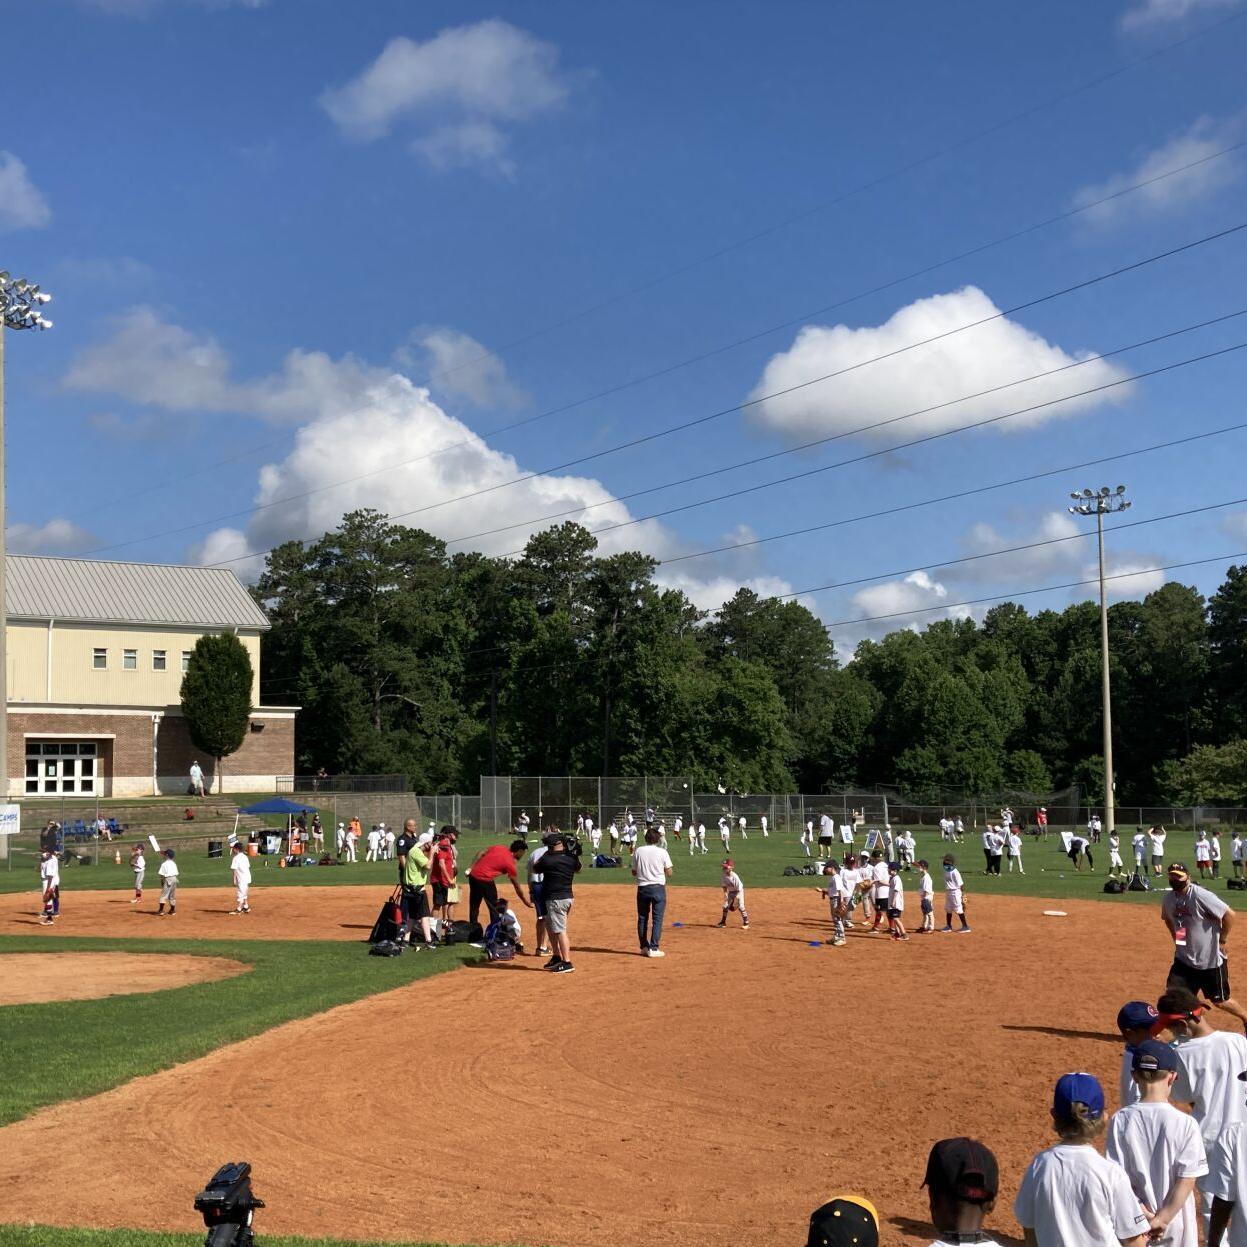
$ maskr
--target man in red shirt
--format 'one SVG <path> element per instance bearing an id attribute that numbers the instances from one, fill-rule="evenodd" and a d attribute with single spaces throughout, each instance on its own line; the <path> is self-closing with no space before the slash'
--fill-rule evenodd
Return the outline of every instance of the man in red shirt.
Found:
<path id="1" fill-rule="evenodd" d="M 532 908 L 532 904 L 518 878 L 517 863 L 527 850 L 526 840 L 517 838 L 508 846 L 499 844 L 488 847 L 477 856 L 468 871 L 469 893 L 469 923 L 477 925 L 480 906 L 484 902 L 487 906 L 487 912 L 492 918 L 498 901 L 496 878 L 505 873 L 510 877 L 518 897 L 525 906 Z"/>

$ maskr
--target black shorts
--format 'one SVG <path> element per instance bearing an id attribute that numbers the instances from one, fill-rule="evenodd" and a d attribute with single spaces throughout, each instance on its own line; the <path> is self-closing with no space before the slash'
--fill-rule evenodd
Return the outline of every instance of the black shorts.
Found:
<path id="1" fill-rule="evenodd" d="M 1228 963 L 1223 961 L 1220 966 L 1212 969 L 1201 969 L 1190 966 L 1175 959 L 1171 967 L 1166 985 L 1167 989 L 1182 987 L 1197 995 L 1201 994 L 1212 1003 L 1220 1003 L 1230 998 L 1231 993 L 1228 975 Z"/>
<path id="2" fill-rule="evenodd" d="M 403 907 L 407 915 L 407 920 L 413 922 L 430 916 L 427 895 L 423 888 L 416 889 L 404 887 L 402 898 Z"/>
<path id="3" fill-rule="evenodd" d="M 436 909 L 447 904 L 448 900 L 448 885 L 437 883 L 432 883 L 433 905 Z"/>
<path id="4" fill-rule="evenodd" d="M 901 917 L 903 912 L 902 910 L 893 908 L 888 908 L 887 912 L 887 916 L 891 919 L 895 920 Z"/>
<path id="5" fill-rule="evenodd" d="M 820 846 L 829 846 L 834 844 L 834 835 L 822 835 L 820 834 L 818 838 L 818 842 Z"/>

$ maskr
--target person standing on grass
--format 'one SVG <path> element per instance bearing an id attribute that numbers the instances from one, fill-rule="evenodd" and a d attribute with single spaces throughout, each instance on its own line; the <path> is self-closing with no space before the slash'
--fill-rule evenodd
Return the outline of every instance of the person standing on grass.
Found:
<path id="1" fill-rule="evenodd" d="M 1082 859 L 1085 858 L 1090 869 L 1094 870 L 1094 864 L 1090 841 L 1084 836 L 1078 833 L 1074 833 L 1071 838 L 1068 856 L 1076 871 L 1081 872 L 1082 866 Z"/>
<path id="2" fill-rule="evenodd" d="M 132 850 L 129 861 L 130 867 L 134 875 L 134 896 L 130 903 L 135 904 L 141 902 L 146 866 L 143 842 L 137 842 Z"/>
<path id="3" fill-rule="evenodd" d="M 1210 843 L 1210 857 L 1212 877 L 1216 879 L 1220 877 L 1220 866 L 1222 859 L 1222 848 L 1219 831 L 1214 829 Z"/>
<path id="4" fill-rule="evenodd" d="M 1106 1158 L 1123 1167 L 1139 1202 L 1149 1211 L 1149 1236 L 1171 1247 L 1199 1247 L 1194 1191 L 1196 1179 L 1205 1177 L 1209 1171 L 1204 1143 L 1194 1118 L 1171 1105 L 1169 1095 L 1177 1075 L 1178 1058 L 1172 1047 L 1149 1038 L 1135 1047 L 1132 1060 L 1133 1078 L 1140 1092 L 1138 1100 L 1121 1108 L 1111 1119 L 1105 1149 Z"/>
<path id="5" fill-rule="evenodd" d="M 544 968 L 555 973 L 568 973 L 575 970 L 570 958 L 568 922 L 573 902 L 573 878 L 581 869 L 580 853 L 567 852 L 567 842 L 561 833 L 556 831 L 544 839 L 549 851 L 541 859 L 542 873 L 542 895 L 546 910 L 546 926 L 553 948 L 552 956 Z"/>
<path id="6" fill-rule="evenodd" d="M 41 853 L 41 858 L 39 870 L 42 905 L 42 914 L 41 921 L 43 925 L 52 925 L 59 912 L 59 860 L 54 852 L 44 849 Z"/>
<path id="7" fill-rule="evenodd" d="M 1013 873 L 1015 866 L 1019 874 L 1025 874 L 1022 855 L 1023 844 L 1019 826 L 1015 825 L 1008 829 L 1007 837 L 1008 869 L 1009 873 Z"/>
<path id="8" fill-rule="evenodd" d="M 1201 829 L 1197 834 L 1194 846 L 1194 856 L 1198 872 L 1201 879 L 1208 877 L 1211 873 L 1211 848 L 1206 831 Z"/>
<path id="9" fill-rule="evenodd" d="M 1152 872 L 1154 876 L 1161 876 L 1163 869 L 1166 838 L 1167 834 L 1163 826 L 1153 825 L 1148 834 L 1150 844 Z"/>
<path id="10" fill-rule="evenodd" d="M 632 862 L 631 871 L 637 882 L 637 929 L 641 954 L 653 958 L 666 956 L 660 947 L 666 903 L 666 882 L 673 872 L 673 863 L 666 848 L 660 842 L 660 833 L 652 827 L 645 832 L 645 844 L 637 849 Z"/>
<path id="11" fill-rule="evenodd" d="M 323 853 L 324 847 L 324 836 L 323 825 L 319 813 L 314 813 L 311 822 L 311 836 L 314 853 Z"/>
<path id="12" fill-rule="evenodd" d="M 229 912 L 236 915 L 250 913 L 249 902 L 249 889 L 251 881 L 251 864 L 246 842 L 237 839 L 233 845 L 230 865 L 232 880 L 236 895 L 235 908 Z"/>
<path id="13" fill-rule="evenodd" d="M 426 948 L 435 948 L 427 890 L 430 877 L 432 850 L 432 837 L 427 833 L 417 834 L 416 820 L 410 817 L 404 824 L 403 848 L 398 861 L 405 935 L 412 947 L 422 945 Z M 418 928 L 420 935 L 419 942 L 413 936 Z"/>
<path id="14" fill-rule="evenodd" d="M 1063 1074 L 1055 1086 L 1051 1115 L 1059 1142 L 1036 1156 L 1024 1173 L 1013 1209 L 1030 1247 L 1144 1247 L 1149 1227 L 1125 1170 L 1097 1153 L 1093 1141 L 1103 1132 L 1106 1120 L 1103 1091 L 1098 1081 L 1088 1073 Z"/>
<path id="15" fill-rule="evenodd" d="M 176 912 L 176 902 L 179 871 L 175 858 L 175 850 L 167 849 L 158 871 L 161 882 L 161 889 L 159 897 L 157 916 L 165 916 L 165 906 L 168 905 L 168 915 L 173 916 Z"/>
<path id="16" fill-rule="evenodd" d="M 1235 922 L 1234 913 L 1224 900 L 1211 891 L 1194 885 L 1184 863 L 1174 862 L 1168 866 L 1169 890 L 1162 899 L 1161 918 L 1173 941 L 1174 957 L 1166 984 L 1167 989 L 1185 988 L 1232 1015 L 1247 1028 L 1247 1012 L 1232 998 L 1224 947 Z"/>
<path id="17" fill-rule="evenodd" d="M 819 831 L 818 838 L 819 860 L 825 860 L 831 857 L 834 844 L 834 823 L 830 815 L 825 812 L 819 816 Z"/>
<path id="18" fill-rule="evenodd" d="M 452 825 L 444 825 L 437 837 L 433 849 L 430 876 L 434 917 L 441 923 L 444 931 L 449 931 L 452 921 L 450 902 L 450 894 L 457 881 L 457 869 L 454 846 L 454 839 L 458 832 Z"/>
<path id="19" fill-rule="evenodd" d="M 517 837 L 509 846 L 498 844 L 484 849 L 474 860 L 468 871 L 469 895 L 468 922 L 474 926 L 478 925 L 478 913 L 483 902 L 487 907 L 487 914 L 492 915 L 495 911 L 498 894 L 496 881 L 503 873 L 510 878 L 520 900 L 526 907 L 533 907 L 518 879 L 517 861 L 527 852 L 527 842 Z"/>

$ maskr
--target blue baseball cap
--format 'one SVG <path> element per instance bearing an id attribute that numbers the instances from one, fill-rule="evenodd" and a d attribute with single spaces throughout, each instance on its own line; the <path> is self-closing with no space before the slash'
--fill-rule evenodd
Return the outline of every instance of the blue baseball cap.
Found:
<path id="1" fill-rule="evenodd" d="M 1133 1029 L 1151 1030 L 1155 1025 L 1160 1015 L 1154 1005 L 1144 1001 L 1132 1001 L 1122 1006 L 1117 1016 L 1117 1027 L 1122 1031 Z"/>
<path id="2" fill-rule="evenodd" d="M 1136 1071 L 1176 1071 L 1178 1067 L 1177 1056 L 1172 1047 L 1154 1039 L 1148 1039 L 1135 1046 L 1132 1062 L 1132 1069 Z"/>
<path id="3" fill-rule="evenodd" d="M 1095 1119 L 1103 1113 L 1105 1105 L 1104 1095 L 1100 1082 L 1092 1075 L 1081 1071 L 1064 1074 L 1057 1082 L 1054 1090 L 1053 1111 L 1064 1117 L 1074 1116 L 1073 1106 L 1080 1103 L 1086 1107 L 1088 1117 Z"/>

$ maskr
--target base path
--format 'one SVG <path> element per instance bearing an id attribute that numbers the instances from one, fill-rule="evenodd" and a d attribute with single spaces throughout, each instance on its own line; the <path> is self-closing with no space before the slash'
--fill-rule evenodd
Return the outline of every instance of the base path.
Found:
<path id="1" fill-rule="evenodd" d="M 55 1107 L 0 1130 L 0 1223 L 46 1218 L 62 1225 L 195 1230 L 192 1197 L 222 1161 L 247 1158 L 266 1208 L 256 1217 L 259 1233 L 563 1247 L 716 1247 L 803 1242 L 808 1212 L 836 1192 L 863 1192 L 880 1208 L 887 1247 L 930 1243 L 922 1179 L 927 1149 L 937 1137 L 968 1133 L 986 1140 L 1000 1158 L 1003 1190 L 990 1223 L 1004 1244 L 1020 1241 L 1009 1211 L 1024 1166 L 1050 1141 L 1048 1108 L 1053 1080 L 1066 1070 L 1093 1070 L 1114 1102 L 1121 1048 L 1113 1018 L 1124 1000 L 1157 996 L 1170 958 L 1151 907 L 1068 902 L 1069 918 L 1043 918 L 1044 900 L 973 897 L 974 934 L 915 937 L 905 945 L 856 931 L 842 949 L 808 944 L 826 938 L 823 903 L 810 891 L 750 889 L 751 930 L 717 929 L 718 892 L 672 889 L 665 960 L 636 955 L 632 889 L 593 887 L 576 900 L 571 929 L 576 973 L 552 977 L 531 956 L 507 965 L 473 965 L 295 1023 L 82 1102 Z M 33 1156 L 98 1154 L 104 1146 L 111 1164 L 84 1166 L 50 1196 Z M 334 924 L 347 897 L 337 887 L 281 897 Z M 141 1175 L 142 1200 L 117 1199 L 117 1174 Z"/>
<path id="2" fill-rule="evenodd" d="M 234 977 L 251 968 L 243 963 L 225 958 L 172 954 L 142 954 L 113 952 L 83 953 L 16 953 L 0 956 L 0 1006 L 96 998 L 151 992 Z"/>

